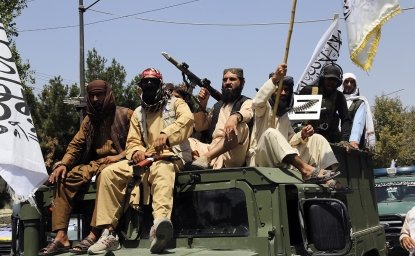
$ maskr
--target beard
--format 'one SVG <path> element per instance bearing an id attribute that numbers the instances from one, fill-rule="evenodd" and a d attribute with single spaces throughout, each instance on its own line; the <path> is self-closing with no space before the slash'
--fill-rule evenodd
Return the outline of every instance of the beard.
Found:
<path id="1" fill-rule="evenodd" d="M 287 98 L 286 99 L 280 100 L 278 107 L 277 114 L 279 117 L 283 115 L 287 112 L 289 111 L 290 107 L 290 103 Z"/>
<path id="2" fill-rule="evenodd" d="M 292 108 L 292 99 L 291 94 L 290 96 L 282 98 L 279 99 L 277 112 L 277 116 L 279 116 L 279 117 L 283 115 L 287 112 Z M 269 104 L 271 105 L 271 108 L 274 108 L 276 98 L 274 94 L 269 100 Z"/>
<path id="3" fill-rule="evenodd" d="M 223 87 L 222 88 L 222 96 L 221 100 L 225 103 L 229 103 L 233 102 L 238 99 L 241 95 L 242 91 L 243 88 L 241 86 L 234 89 L 230 90 L 229 90 Z"/>
<path id="4" fill-rule="evenodd" d="M 103 102 L 95 102 L 92 104 L 94 109 L 97 113 L 99 113 L 103 111 L 103 104 L 104 106 Z"/>

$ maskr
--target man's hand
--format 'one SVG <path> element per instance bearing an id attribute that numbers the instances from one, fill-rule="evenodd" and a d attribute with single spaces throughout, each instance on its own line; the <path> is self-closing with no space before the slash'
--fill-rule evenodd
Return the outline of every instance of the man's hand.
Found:
<path id="1" fill-rule="evenodd" d="M 350 141 L 349 144 L 350 142 L 350 146 L 356 149 L 359 149 L 359 143 L 355 141 Z"/>
<path id="2" fill-rule="evenodd" d="M 105 164 L 109 164 L 117 162 L 121 159 L 123 158 L 123 156 L 119 154 L 118 155 L 114 155 L 108 156 L 104 158 L 103 157 L 103 162 L 101 163 Z"/>
<path id="3" fill-rule="evenodd" d="M 132 159 L 135 164 L 139 163 L 140 162 L 148 157 L 151 157 L 152 155 L 150 153 L 141 151 L 137 150 L 139 151 L 134 152 L 133 156 L 132 154 Z"/>
<path id="4" fill-rule="evenodd" d="M 415 248 L 415 244 L 414 240 L 410 237 L 403 237 L 403 239 L 401 241 L 401 246 L 408 251 L 410 251 L 410 252 Z"/>
<path id="5" fill-rule="evenodd" d="M 309 137 L 313 135 L 314 134 L 314 130 L 312 125 L 308 125 L 304 127 L 301 131 L 301 136 L 303 140 L 304 140 Z"/>
<path id="6" fill-rule="evenodd" d="M 201 88 L 201 89 L 198 95 L 198 99 L 200 103 L 201 106 L 205 109 L 206 109 L 209 97 L 210 97 L 210 93 L 209 92 L 206 88 Z"/>
<path id="7" fill-rule="evenodd" d="M 232 131 L 236 131 L 236 128 L 238 124 L 238 118 L 237 114 L 232 114 L 234 115 L 231 115 L 225 124 L 224 129 L 224 133 L 225 137 L 229 135 Z"/>
<path id="8" fill-rule="evenodd" d="M 55 168 L 49 177 L 49 182 L 52 184 L 56 183 L 60 179 L 65 179 L 66 177 L 67 169 L 65 165 L 61 165 L 56 168 Z"/>
<path id="9" fill-rule="evenodd" d="M 271 78 L 274 85 L 277 85 L 278 81 L 279 81 L 284 78 L 285 74 L 286 76 L 287 68 L 287 64 L 283 63 L 278 66 L 276 70 L 273 74 Z"/>
<path id="10" fill-rule="evenodd" d="M 166 134 L 162 133 L 160 133 L 158 137 L 155 140 L 153 146 L 157 153 L 158 154 L 162 153 L 163 149 L 167 146 L 168 140 L 168 138 Z"/>

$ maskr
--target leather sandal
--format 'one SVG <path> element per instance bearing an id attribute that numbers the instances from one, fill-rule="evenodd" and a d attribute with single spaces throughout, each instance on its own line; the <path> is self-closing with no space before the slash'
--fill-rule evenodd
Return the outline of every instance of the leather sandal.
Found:
<path id="1" fill-rule="evenodd" d="M 77 244 L 71 249 L 68 251 L 74 254 L 85 254 L 89 251 L 88 250 L 95 242 L 94 240 L 88 237 L 85 238 Z"/>
<path id="2" fill-rule="evenodd" d="M 323 170 L 318 166 L 316 167 L 315 167 L 309 179 L 304 180 L 305 183 L 309 183 L 322 184 L 329 180 L 330 180 L 336 177 L 340 174 L 340 171 L 327 170 Z M 322 175 L 324 176 L 319 176 L 320 173 L 324 174 Z"/>
<path id="3" fill-rule="evenodd" d="M 44 248 L 39 251 L 38 255 L 41 256 L 46 256 L 55 255 L 68 252 L 71 247 L 70 245 L 66 246 L 64 245 L 60 242 L 56 240 L 54 240 Z"/>

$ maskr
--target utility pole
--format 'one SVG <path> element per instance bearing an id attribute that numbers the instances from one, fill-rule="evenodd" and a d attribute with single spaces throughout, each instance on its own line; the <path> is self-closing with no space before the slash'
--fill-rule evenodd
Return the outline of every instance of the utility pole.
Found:
<path id="1" fill-rule="evenodd" d="M 83 2 L 83 0 L 79 0 L 79 8 L 78 6 L 79 14 L 79 38 L 80 48 L 79 46 L 80 52 L 80 61 L 79 66 L 80 72 L 79 70 L 80 92 L 79 101 L 77 105 L 78 110 L 79 108 L 80 114 L 80 120 L 82 123 L 83 115 L 83 110 L 86 105 L 85 92 L 85 67 L 84 46 L 84 13 L 91 7 L 100 1 L 101 0 L 97 0 L 93 3 L 87 7 L 84 7 Z"/>
<path id="2" fill-rule="evenodd" d="M 79 40 L 80 46 L 80 94 L 81 98 L 85 98 L 85 69 L 84 50 L 84 21 L 83 17 L 84 13 L 86 10 L 83 5 L 83 0 L 79 0 L 79 26 L 80 42 Z"/>

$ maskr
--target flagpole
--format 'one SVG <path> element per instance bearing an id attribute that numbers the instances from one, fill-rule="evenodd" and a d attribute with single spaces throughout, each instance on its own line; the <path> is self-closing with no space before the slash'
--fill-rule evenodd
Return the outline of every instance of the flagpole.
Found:
<path id="1" fill-rule="evenodd" d="M 289 50 L 292 32 L 294 23 L 296 7 L 297 0 L 293 0 L 292 3 L 291 15 L 288 33 L 286 43 L 285 55 L 284 56 L 283 63 L 287 63 L 288 59 Z M 283 85 L 283 80 L 282 78 L 279 82 L 277 91 L 276 92 L 276 97 L 273 109 L 272 118 L 273 121 L 276 117 L 276 115 L 278 108 L 279 100 Z M 274 128 L 276 127 L 276 122 L 271 122 L 271 127 Z"/>

